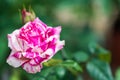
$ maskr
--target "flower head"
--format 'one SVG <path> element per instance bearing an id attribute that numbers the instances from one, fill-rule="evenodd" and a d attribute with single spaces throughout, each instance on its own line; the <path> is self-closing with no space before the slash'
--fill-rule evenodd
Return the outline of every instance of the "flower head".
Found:
<path id="1" fill-rule="evenodd" d="M 8 35 L 8 46 L 10 47 L 11 51 L 11 53 L 8 58 L 7 61 L 8 64 L 14 67 L 18 67 L 22 66 L 24 70 L 25 70 L 30 73 L 33 73 L 40 72 L 40 71 L 42 67 L 42 63 L 47 61 L 53 57 L 56 53 L 58 51 L 62 49 L 65 43 L 63 42 L 65 41 L 60 41 L 60 37 L 61 27 L 59 26 L 54 28 L 49 26 L 48 26 L 40 20 L 38 19 L 40 18 L 36 18 L 35 20 L 27 22 L 23 27 L 17 30 L 13 31 L 13 33 L 9 34 Z"/>

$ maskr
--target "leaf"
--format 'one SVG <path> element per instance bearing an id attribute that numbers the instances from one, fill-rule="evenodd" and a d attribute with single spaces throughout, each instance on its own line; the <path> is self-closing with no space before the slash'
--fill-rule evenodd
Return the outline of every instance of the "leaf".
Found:
<path id="1" fill-rule="evenodd" d="M 55 68 L 56 73 L 59 78 L 63 78 L 64 77 L 66 72 L 65 68 L 64 68 L 60 66 Z"/>
<path id="2" fill-rule="evenodd" d="M 52 70 L 53 72 L 53 67 L 50 67 L 46 68 L 42 69 L 42 70 L 39 74 L 38 72 L 38 76 L 47 77 L 50 73 L 51 75 Z"/>
<path id="3" fill-rule="evenodd" d="M 67 60 L 65 61 L 60 64 L 59 65 L 69 68 L 73 68 L 74 70 L 82 72 L 80 71 L 82 71 L 82 67 L 76 62 L 72 60 Z"/>
<path id="4" fill-rule="evenodd" d="M 110 63 L 111 61 L 111 53 L 107 50 L 103 48 L 99 45 L 95 43 L 91 43 L 89 46 L 90 51 L 92 54 L 93 55 L 94 54 L 96 58 L 97 58 L 105 62 L 106 62 Z"/>
<path id="5" fill-rule="evenodd" d="M 30 80 L 47 80 L 44 78 L 40 77 L 36 77 L 34 78 Z"/>
<path id="6" fill-rule="evenodd" d="M 74 55 L 75 60 L 78 62 L 86 62 L 87 61 L 89 57 L 87 53 L 80 51 L 78 53 L 77 51 Z"/>
<path id="7" fill-rule="evenodd" d="M 46 78 L 54 72 L 56 71 L 52 70 L 55 68 L 53 67 L 45 67 L 40 71 L 42 72 L 39 72 L 33 75 L 34 74 L 28 74 L 24 73 L 23 77 L 24 76 L 26 75 L 28 78 L 28 80 L 46 80 Z M 23 72 L 22 73 L 23 75 Z"/>
<path id="8" fill-rule="evenodd" d="M 86 67 L 88 72 L 93 79 L 96 80 L 113 80 L 113 78 L 110 68 L 109 64 L 98 60 L 96 59 L 92 60 L 91 61 L 87 63 Z"/>
<path id="9" fill-rule="evenodd" d="M 101 60 L 109 63 L 111 62 L 111 54 L 99 54 L 97 57 Z"/>
<path id="10" fill-rule="evenodd" d="M 115 74 L 115 80 L 120 80 L 120 68 L 118 68 Z"/>
<path id="11" fill-rule="evenodd" d="M 62 60 L 58 59 L 51 59 L 48 61 L 43 63 L 45 67 L 46 66 L 55 66 L 62 62 Z"/>
<path id="12" fill-rule="evenodd" d="M 92 54 L 100 54 L 100 53 L 104 54 L 108 54 L 109 52 L 109 51 L 105 49 L 98 44 L 93 42 L 94 43 L 90 43 L 89 45 L 89 49 Z"/>
<path id="13" fill-rule="evenodd" d="M 50 75 L 52 76 L 48 76 L 47 79 L 48 80 L 58 80 L 56 75 Z"/>

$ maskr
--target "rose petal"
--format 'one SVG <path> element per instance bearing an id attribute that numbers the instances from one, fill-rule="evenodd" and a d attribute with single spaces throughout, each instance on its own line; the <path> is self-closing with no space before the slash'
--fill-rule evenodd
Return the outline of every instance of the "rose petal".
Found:
<path id="1" fill-rule="evenodd" d="M 48 26 L 37 17 L 33 22 L 35 23 L 39 23 L 40 24 L 44 27 L 46 28 Z"/>
<path id="2" fill-rule="evenodd" d="M 13 56 L 20 59 L 22 56 L 21 52 L 17 52 L 12 55 Z"/>
<path id="3" fill-rule="evenodd" d="M 13 57 L 14 52 L 11 52 L 11 53 L 7 60 L 7 63 L 12 66 L 16 68 L 17 67 L 21 66 L 25 61 L 26 63 L 26 60 L 22 60 L 14 56 Z"/>
<path id="4" fill-rule="evenodd" d="M 50 48 L 48 49 L 43 53 L 40 55 L 41 57 L 46 58 L 41 62 L 46 62 L 47 61 L 53 57 L 54 53 L 53 49 Z"/>
<path id="5" fill-rule="evenodd" d="M 47 25 L 44 23 L 38 18 L 37 18 L 31 23 L 35 23 L 36 25 L 36 27 L 40 28 L 41 31 L 46 31 L 46 29 Z"/>
<path id="6" fill-rule="evenodd" d="M 38 56 L 39 54 L 40 53 L 32 52 L 22 52 L 23 57 L 30 59 L 32 59 Z"/>
<path id="7" fill-rule="evenodd" d="M 35 57 L 34 59 L 30 60 L 30 62 L 29 63 L 34 66 L 38 65 L 44 61 L 44 60 L 48 58 L 47 57 L 46 55 L 45 58 L 43 58 L 39 56 Z"/>
<path id="8" fill-rule="evenodd" d="M 18 37 L 19 31 L 20 30 L 15 30 L 12 34 L 8 34 L 8 45 L 12 50 L 17 51 L 22 51 L 22 49 L 20 45 L 20 40 L 19 42 L 17 35 Z"/>
<path id="9" fill-rule="evenodd" d="M 60 50 L 62 49 L 65 44 L 65 43 L 64 39 L 63 41 L 58 41 L 56 45 L 55 53 Z"/>
<path id="10" fill-rule="evenodd" d="M 61 26 L 56 27 L 54 28 L 49 26 L 47 29 L 46 34 L 47 35 L 49 36 L 47 37 L 55 36 L 60 36 L 61 28 Z M 59 38 L 60 37 L 58 37 L 58 38 Z"/>
<path id="11" fill-rule="evenodd" d="M 42 65 L 40 64 L 36 66 L 34 66 L 27 62 L 27 64 L 26 62 L 23 66 L 22 64 L 23 69 L 29 73 L 33 73 L 40 72 L 42 67 Z"/>
<path id="12" fill-rule="evenodd" d="M 60 35 L 61 30 L 61 26 L 56 27 L 54 28 L 55 34 L 56 35 Z"/>

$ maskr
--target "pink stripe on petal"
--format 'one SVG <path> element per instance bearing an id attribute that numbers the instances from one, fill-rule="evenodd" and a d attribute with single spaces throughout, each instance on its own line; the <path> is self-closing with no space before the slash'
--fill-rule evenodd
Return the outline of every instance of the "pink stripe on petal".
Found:
<path id="1" fill-rule="evenodd" d="M 35 57 L 35 53 L 31 52 L 23 52 L 23 56 L 26 58 L 31 59 Z"/>
<path id="2" fill-rule="evenodd" d="M 59 27 L 51 28 L 53 27 L 48 27 L 46 33 L 49 37 L 55 35 L 60 35 L 61 30 L 61 26 L 57 26 Z"/>
<path id="3" fill-rule="evenodd" d="M 53 38 L 53 40 L 48 42 L 48 48 L 50 48 L 54 51 L 55 51 L 56 43 L 56 38 Z"/>
<path id="4" fill-rule="evenodd" d="M 30 61 L 29 63 L 34 66 L 38 65 L 46 59 L 48 57 L 43 58 L 38 56 L 38 57 L 35 58 L 31 60 Z"/>
<path id="5" fill-rule="evenodd" d="M 40 64 L 36 66 L 34 66 L 28 63 L 26 63 L 22 66 L 25 71 L 29 73 L 36 73 L 41 71 L 42 65 Z"/>
<path id="6" fill-rule="evenodd" d="M 40 53 L 36 52 L 29 51 L 29 48 L 26 52 L 22 52 L 23 57 L 30 59 L 32 59 L 38 56 L 40 55 L 38 54 Z"/>
<path id="7" fill-rule="evenodd" d="M 12 55 L 17 58 L 21 58 L 22 56 L 21 52 L 17 52 Z"/>

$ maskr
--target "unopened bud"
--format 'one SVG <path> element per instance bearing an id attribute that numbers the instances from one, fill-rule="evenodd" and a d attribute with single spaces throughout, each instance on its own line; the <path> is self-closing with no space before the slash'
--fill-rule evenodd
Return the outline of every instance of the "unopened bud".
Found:
<path id="1" fill-rule="evenodd" d="M 31 9 L 28 10 L 30 11 L 26 11 L 26 8 L 22 8 L 24 9 L 21 11 L 22 16 L 22 20 L 23 24 L 24 24 L 30 21 L 33 21 L 35 18 L 36 17 L 34 11 Z"/>

